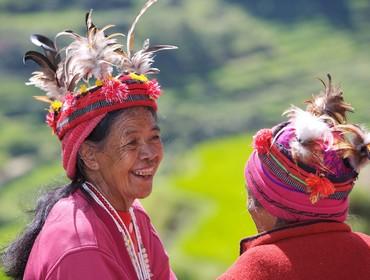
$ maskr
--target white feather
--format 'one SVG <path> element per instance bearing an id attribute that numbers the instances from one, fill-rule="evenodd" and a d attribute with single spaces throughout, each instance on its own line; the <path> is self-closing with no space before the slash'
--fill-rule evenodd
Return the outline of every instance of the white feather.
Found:
<path id="1" fill-rule="evenodd" d="M 113 66 L 117 65 L 121 60 L 121 55 L 115 51 L 123 46 L 118 44 L 116 38 L 111 37 L 105 37 L 103 30 L 109 29 L 109 26 L 97 31 L 94 35 L 91 31 L 87 37 L 83 37 L 68 33 L 60 33 L 59 36 L 64 35 L 68 35 L 75 39 L 65 50 L 66 56 L 64 61 L 67 62 L 64 64 L 66 75 L 71 78 L 77 75 L 89 79 L 93 77 L 97 79 L 103 79 L 111 75 L 113 70 Z"/>
<path id="2" fill-rule="evenodd" d="M 333 144 L 334 139 L 330 128 L 324 121 L 324 119 L 320 117 L 317 117 L 310 113 L 292 105 L 290 110 L 284 113 L 289 116 L 293 125 L 295 129 L 297 139 L 301 143 L 307 143 L 311 141 L 319 140 L 323 140 L 327 145 L 328 150 Z"/>
<path id="3" fill-rule="evenodd" d="M 39 71 L 35 71 L 30 78 L 26 85 L 32 85 L 39 88 L 47 93 L 47 96 L 52 100 L 61 100 L 65 94 L 67 90 L 63 87 L 59 87 L 55 81 L 55 79 L 52 79 L 43 72 Z"/>

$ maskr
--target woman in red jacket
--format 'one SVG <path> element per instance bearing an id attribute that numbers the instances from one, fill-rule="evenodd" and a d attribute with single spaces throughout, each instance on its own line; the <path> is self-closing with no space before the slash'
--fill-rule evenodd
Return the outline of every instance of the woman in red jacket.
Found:
<path id="1" fill-rule="evenodd" d="M 344 102 L 341 90 L 331 84 L 331 78 L 329 74 L 329 83 L 325 86 L 325 91 L 309 100 L 306 111 L 293 106 L 285 112 L 289 120 L 271 129 L 262 129 L 254 136 L 254 151 L 246 164 L 245 175 L 248 194 L 248 209 L 256 225 L 259 234 L 241 241 L 240 257 L 236 261 L 219 279 L 223 280 L 240 279 L 246 280 L 281 279 L 287 280 L 300 279 L 330 280 L 347 279 L 370 279 L 370 237 L 364 234 L 352 232 L 350 227 L 344 223 L 348 213 L 349 202 L 348 197 L 360 170 L 370 160 L 370 134 L 360 127 L 346 122 L 346 112 L 352 110 L 351 106 Z"/>

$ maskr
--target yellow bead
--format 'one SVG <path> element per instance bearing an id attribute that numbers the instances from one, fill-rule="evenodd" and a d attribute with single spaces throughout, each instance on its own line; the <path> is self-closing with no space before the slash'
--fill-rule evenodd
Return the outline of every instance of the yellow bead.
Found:
<path id="1" fill-rule="evenodd" d="M 103 81 L 98 79 L 98 80 L 95 81 L 95 85 L 98 86 L 103 86 Z"/>
<path id="2" fill-rule="evenodd" d="M 51 103 L 51 107 L 53 111 L 59 111 L 61 108 L 63 104 L 61 101 L 57 100 L 56 100 Z"/>
<path id="3" fill-rule="evenodd" d="M 130 73 L 129 75 L 132 79 L 137 80 L 143 82 L 147 82 L 148 80 L 148 78 L 143 74 L 137 75 L 139 74 L 134 73 Z"/>
<path id="4" fill-rule="evenodd" d="M 79 90 L 81 94 L 82 93 L 86 93 L 87 92 L 87 88 L 86 84 L 82 84 L 84 85 L 81 85 Z"/>

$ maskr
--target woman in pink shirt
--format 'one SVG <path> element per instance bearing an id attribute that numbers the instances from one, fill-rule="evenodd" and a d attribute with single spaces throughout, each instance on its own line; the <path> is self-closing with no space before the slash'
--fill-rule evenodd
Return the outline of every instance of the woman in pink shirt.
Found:
<path id="1" fill-rule="evenodd" d="M 26 53 L 25 60 L 34 60 L 42 69 L 32 75 L 29 83 L 46 91 L 46 96 L 37 98 L 51 104 L 46 121 L 62 143 L 62 154 L 63 166 L 72 183 L 51 191 L 39 199 L 34 218 L 18 239 L 7 248 L 3 256 L 4 267 L 8 275 L 16 279 L 162 279 L 177 279 L 170 267 L 168 258 L 160 239 L 138 199 L 147 197 L 151 193 L 153 178 L 162 159 L 163 151 L 156 114 L 160 87 L 155 79 L 149 80 L 146 75 L 157 73 L 158 69 L 152 67 L 154 53 L 160 50 L 176 48 L 168 45 L 150 46 L 148 39 L 137 53 L 132 50 L 134 36 L 133 32 L 138 19 L 155 1 L 149 0 L 135 20 L 127 35 L 127 49 L 118 43 L 115 33 L 107 37 L 105 33 L 109 26 L 99 29 L 92 23 L 91 12 L 86 15 L 87 35 L 83 37 L 71 31 L 62 32 L 57 36 L 68 36 L 74 40 L 61 53 L 54 42 L 41 35 L 32 35 L 31 41 L 44 50 L 45 55 L 32 51 Z"/>

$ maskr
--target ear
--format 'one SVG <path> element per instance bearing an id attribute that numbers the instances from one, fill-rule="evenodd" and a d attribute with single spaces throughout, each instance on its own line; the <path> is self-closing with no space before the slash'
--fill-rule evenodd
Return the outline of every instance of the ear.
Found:
<path id="1" fill-rule="evenodd" d="M 90 141 L 86 141 L 81 144 L 79 151 L 79 155 L 84 164 L 87 169 L 94 170 L 94 171 L 99 170 L 99 164 L 97 160 L 97 151 L 98 147 Z"/>

